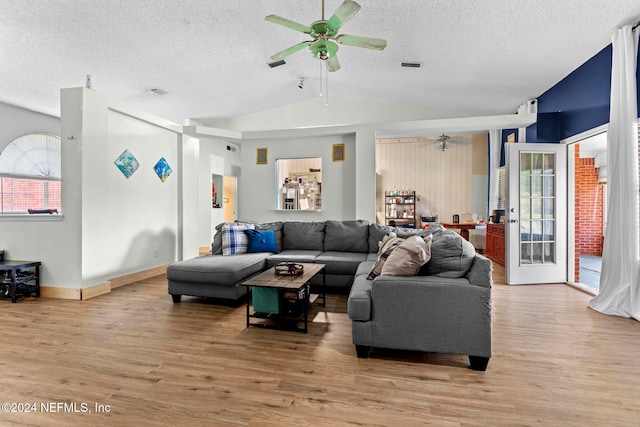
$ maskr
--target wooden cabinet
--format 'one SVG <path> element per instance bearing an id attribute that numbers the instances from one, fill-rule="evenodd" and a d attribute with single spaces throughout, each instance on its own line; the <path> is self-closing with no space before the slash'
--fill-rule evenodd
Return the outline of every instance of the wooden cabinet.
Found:
<path id="1" fill-rule="evenodd" d="M 387 192 L 385 195 L 385 219 L 386 225 L 391 225 L 402 226 L 412 228 L 416 228 L 416 216 L 415 212 L 416 204 L 416 197 L 415 192 L 404 192 L 401 194 L 397 194 L 394 192 Z"/>
<path id="2" fill-rule="evenodd" d="M 487 224 L 486 237 L 486 256 L 493 261 L 501 265 L 505 265 L 505 228 L 503 224 Z"/>

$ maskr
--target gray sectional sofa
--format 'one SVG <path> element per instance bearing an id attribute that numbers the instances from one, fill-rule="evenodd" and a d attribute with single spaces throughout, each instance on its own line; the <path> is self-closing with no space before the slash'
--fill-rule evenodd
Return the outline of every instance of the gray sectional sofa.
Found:
<path id="1" fill-rule="evenodd" d="M 326 263 L 324 280 L 327 286 L 349 290 L 348 313 L 352 323 L 352 335 L 358 357 L 367 357 L 371 347 L 462 354 L 468 355 L 472 369 L 485 370 L 491 354 L 491 308 L 492 265 L 490 260 L 476 253 L 471 244 L 452 231 L 435 223 L 425 230 L 388 227 L 357 220 L 349 221 L 247 223 L 259 230 L 273 230 L 278 253 L 262 252 L 226 256 L 222 254 L 222 224 L 217 226 L 212 246 L 212 254 L 174 263 L 167 268 L 168 290 L 176 304 L 180 301 L 182 295 L 238 300 L 247 292 L 238 282 L 283 261 Z M 391 232 L 404 239 L 413 235 L 431 236 L 431 259 L 420 271 L 419 275 L 410 277 L 381 275 L 372 280 L 367 277 L 378 259 L 379 242 Z M 315 277 L 321 282 L 323 277 Z"/>

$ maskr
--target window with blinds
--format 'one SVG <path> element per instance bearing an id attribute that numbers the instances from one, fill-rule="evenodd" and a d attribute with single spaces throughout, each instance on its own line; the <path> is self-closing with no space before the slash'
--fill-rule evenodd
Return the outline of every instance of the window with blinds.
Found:
<path id="1" fill-rule="evenodd" d="M 507 194 L 506 177 L 506 167 L 504 166 L 499 168 L 498 177 L 498 194 L 497 209 L 506 209 L 506 198 Z"/>
<path id="2" fill-rule="evenodd" d="M 20 137 L 14 140 L 3 149 L 0 155 L 0 214 L 25 214 L 31 211 L 56 210 L 59 214 L 61 210 L 61 141 L 59 136 L 43 133 L 32 133 Z"/>

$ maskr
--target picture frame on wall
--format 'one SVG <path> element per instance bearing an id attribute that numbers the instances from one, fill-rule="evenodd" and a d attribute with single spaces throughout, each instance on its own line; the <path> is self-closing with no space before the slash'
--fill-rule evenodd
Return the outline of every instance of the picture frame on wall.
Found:
<path id="1" fill-rule="evenodd" d="M 268 148 L 266 147 L 256 148 L 256 164 L 268 164 Z"/>
<path id="2" fill-rule="evenodd" d="M 332 161 L 335 162 L 340 162 L 345 160 L 345 144 L 333 144 L 332 147 Z"/>

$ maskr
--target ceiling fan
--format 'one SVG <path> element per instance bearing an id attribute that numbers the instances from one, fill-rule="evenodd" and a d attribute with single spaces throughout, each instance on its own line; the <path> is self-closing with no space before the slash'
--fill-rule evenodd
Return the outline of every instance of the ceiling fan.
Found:
<path id="1" fill-rule="evenodd" d="M 446 151 L 449 147 L 451 143 L 454 143 L 459 141 L 452 140 L 450 136 L 443 133 L 443 134 L 437 137 L 434 142 L 438 143 L 439 145 L 439 149 L 442 151 Z"/>
<path id="2" fill-rule="evenodd" d="M 337 57 L 338 45 L 339 44 L 378 50 L 386 49 L 387 44 L 386 40 L 382 39 L 343 34 L 338 34 L 339 29 L 360 10 L 361 6 L 353 0 L 345 0 L 328 20 L 325 20 L 324 5 L 324 0 L 322 0 L 322 19 L 314 22 L 308 26 L 290 20 L 276 15 L 269 15 L 264 18 L 266 20 L 309 35 L 312 39 L 301 42 L 271 56 L 271 60 L 278 61 L 307 47 L 315 58 L 324 61 L 329 72 L 340 70 L 340 64 Z"/>

